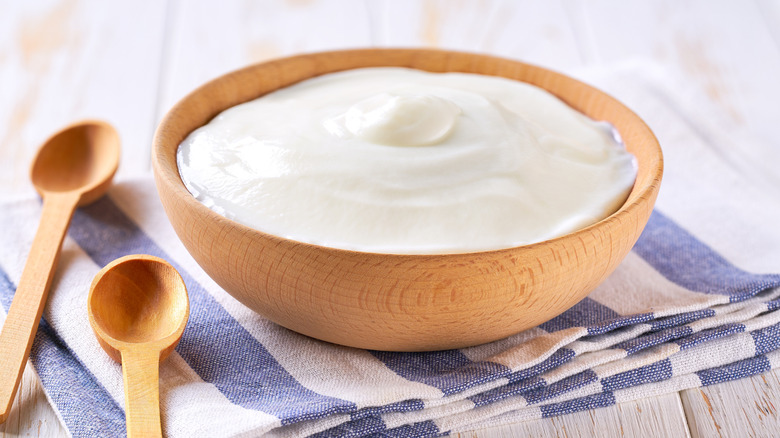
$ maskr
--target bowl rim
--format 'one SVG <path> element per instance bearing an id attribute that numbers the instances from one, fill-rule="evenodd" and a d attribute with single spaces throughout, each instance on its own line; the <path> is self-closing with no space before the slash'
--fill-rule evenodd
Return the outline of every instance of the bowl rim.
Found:
<path id="1" fill-rule="evenodd" d="M 237 228 L 241 233 L 256 234 L 279 244 L 286 243 L 346 255 L 380 256 L 400 260 L 462 257 L 472 254 L 499 254 L 556 243 L 565 239 L 584 235 L 613 222 L 620 222 L 633 215 L 636 210 L 646 208 L 647 200 L 654 199 L 660 188 L 664 166 L 663 154 L 658 140 L 647 124 L 635 113 L 624 104 L 607 93 L 582 81 L 550 69 L 508 58 L 470 52 L 424 48 L 363 48 L 312 52 L 278 58 L 251 64 L 216 77 L 202 84 L 177 101 L 165 114 L 156 128 L 152 145 L 152 165 L 158 190 L 165 186 L 178 199 L 190 205 L 196 212 L 217 225 Z M 430 55 L 472 57 L 475 62 L 479 61 L 508 63 L 518 68 L 529 69 L 533 74 L 545 75 L 578 88 L 579 92 L 600 95 L 609 105 L 619 109 L 641 133 L 648 147 L 652 148 L 652 159 L 650 163 L 637 163 L 638 172 L 643 164 L 649 166 L 647 183 L 637 186 L 639 173 L 626 200 L 619 209 L 600 221 L 566 234 L 554 238 L 528 244 L 503 248 L 462 252 L 428 253 L 401 253 L 365 251 L 326 246 L 292 239 L 262 231 L 226 217 L 210 209 L 195 198 L 187 189 L 180 175 L 175 151 L 179 148 L 167 145 L 165 134 L 167 126 L 181 117 L 193 100 L 208 90 L 239 76 L 243 76 L 257 69 L 273 67 L 280 68 L 285 63 L 308 59 L 316 62 L 324 57 L 343 56 L 359 56 L 369 53 L 381 53 L 390 58 L 403 52 L 421 57 Z M 217 110 L 208 120 L 229 108 L 267 94 L 262 92 L 256 96 Z M 534 84 L 546 90 L 580 113 L 585 113 L 574 107 L 568 99 L 544 87 Z M 302 80 L 326 74 L 360 67 L 329 70 Z M 383 66 L 411 67 L 389 62 Z M 498 74 L 476 73 L 490 76 L 507 77 Z M 167 152 L 168 147 L 173 150 L 173 155 Z M 287 84 L 274 89 L 279 89 L 292 84 Z M 625 136 L 619 131 L 626 144 Z M 510 78 L 527 83 L 531 82 Z"/>

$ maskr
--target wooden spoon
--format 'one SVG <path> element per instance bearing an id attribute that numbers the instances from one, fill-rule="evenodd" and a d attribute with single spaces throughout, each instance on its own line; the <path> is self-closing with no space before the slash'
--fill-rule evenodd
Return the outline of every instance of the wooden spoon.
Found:
<path id="1" fill-rule="evenodd" d="M 107 191 L 118 166 L 120 153 L 119 137 L 112 125 L 99 121 L 83 121 L 69 126 L 49 138 L 39 150 L 31 169 L 31 178 L 34 186 L 43 199 L 41 220 L 0 336 L 0 424 L 7 419 L 44 307 L 59 255 L 62 243 L 75 208 L 95 201 Z"/>
<path id="2" fill-rule="evenodd" d="M 161 437 L 161 427 L 159 405 L 159 363 L 169 355 L 180 340 L 188 318 L 189 303 L 185 284 L 175 268 L 162 259 L 146 255 L 132 255 L 117 259 L 109 264 L 98 273 L 92 283 L 88 300 L 88 312 L 91 325 L 103 349 L 116 361 L 122 363 L 124 380 L 126 416 L 128 437 Z"/>

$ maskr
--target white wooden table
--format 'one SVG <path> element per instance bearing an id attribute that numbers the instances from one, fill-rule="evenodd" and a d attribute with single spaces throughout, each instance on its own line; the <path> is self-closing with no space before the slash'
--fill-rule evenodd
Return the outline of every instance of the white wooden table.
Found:
<path id="1" fill-rule="evenodd" d="M 37 146 L 51 133 L 74 119 L 99 117 L 116 124 L 124 140 L 120 179 L 149 173 L 149 151 L 153 131 L 162 114 L 180 97 L 207 79 L 247 64 L 288 54 L 329 49 L 374 46 L 427 46 L 488 53 L 519 59 L 566 72 L 641 57 L 678 71 L 690 87 L 698 87 L 725 115 L 725 128 L 750 141 L 744 148 L 724 152 L 740 159 L 749 171 L 780 188 L 780 142 L 776 133 L 780 122 L 780 2 L 771 0 L 737 1 L 684 1 L 556 0 L 543 2 L 530 0 L 379 0 L 153 1 L 0 1 L 0 188 L 4 196 L 26 196 L 32 192 L 26 172 Z M 750 378 L 548 419 L 472 432 L 476 436 L 746 436 L 780 436 L 780 372 L 770 372 Z M 62 436 L 66 433 L 45 398 L 35 374 L 28 365 L 10 420 L 0 427 L 0 436 Z"/>

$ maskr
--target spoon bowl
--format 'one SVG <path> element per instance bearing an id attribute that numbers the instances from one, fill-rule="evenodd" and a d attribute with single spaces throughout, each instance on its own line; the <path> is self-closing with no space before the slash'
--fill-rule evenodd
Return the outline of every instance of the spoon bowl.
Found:
<path id="1" fill-rule="evenodd" d="M 100 198 L 110 186 L 110 182 L 117 169 L 119 161 L 119 137 L 117 132 L 109 123 L 93 120 L 89 120 L 72 125 L 50 137 L 39 150 L 31 168 L 30 176 L 34 186 L 42 198 L 47 193 L 80 192 L 79 205 L 86 205 Z"/>
<path id="2" fill-rule="evenodd" d="M 6 420 L 15 396 L 26 360 L 44 308 L 64 237 L 75 209 L 79 206 L 89 204 L 105 194 L 118 167 L 120 152 L 119 135 L 110 124 L 100 121 L 83 121 L 69 126 L 52 136 L 41 146 L 31 168 L 31 181 L 43 200 L 41 219 L 20 280 L 0 335 L 0 424 Z"/>
<path id="3" fill-rule="evenodd" d="M 116 361 L 122 363 L 125 386 L 125 396 L 128 436 L 161 436 L 159 410 L 159 363 L 171 353 L 181 338 L 188 319 L 189 303 L 185 284 L 175 268 L 162 259 L 147 255 L 132 255 L 117 259 L 102 269 L 93 280 L 88 299 L 88 311 L 90 323 L 103 349 Z"/>
<path id="4" fill-rule="evenodd" d="M 89 313 L 92 326 L 99 338 L 108 344 L 107 352 L 117 361 L 121 362 L 120 350 L 143 344 L 166 347 L 159 359 L 164 360 L 180 339 L 188 317 L 188 299 L 185 284 L 176 270 L 164 260 L 151 256 L 128 256 L 116 260 L 107 266 L 96 276 L 91 288 L 89 299 Z"/>

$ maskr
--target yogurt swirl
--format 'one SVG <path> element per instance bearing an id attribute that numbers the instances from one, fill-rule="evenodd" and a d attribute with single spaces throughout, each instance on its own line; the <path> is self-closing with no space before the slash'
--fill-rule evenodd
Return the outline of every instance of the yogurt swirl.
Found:
<path id="1" fill-rule="evenodd" d="M 400 146 L 417 146 L 441 143 L 451 132 L 461 111 L 457 105 L 446 99 L 432 95 L 398 95 L 382 93 L 361 101 L 351 106 L 346 113 L 326 123 L 331 126 L 343 119 L 347 130 L 360 139 L 373 143 Z"/>

